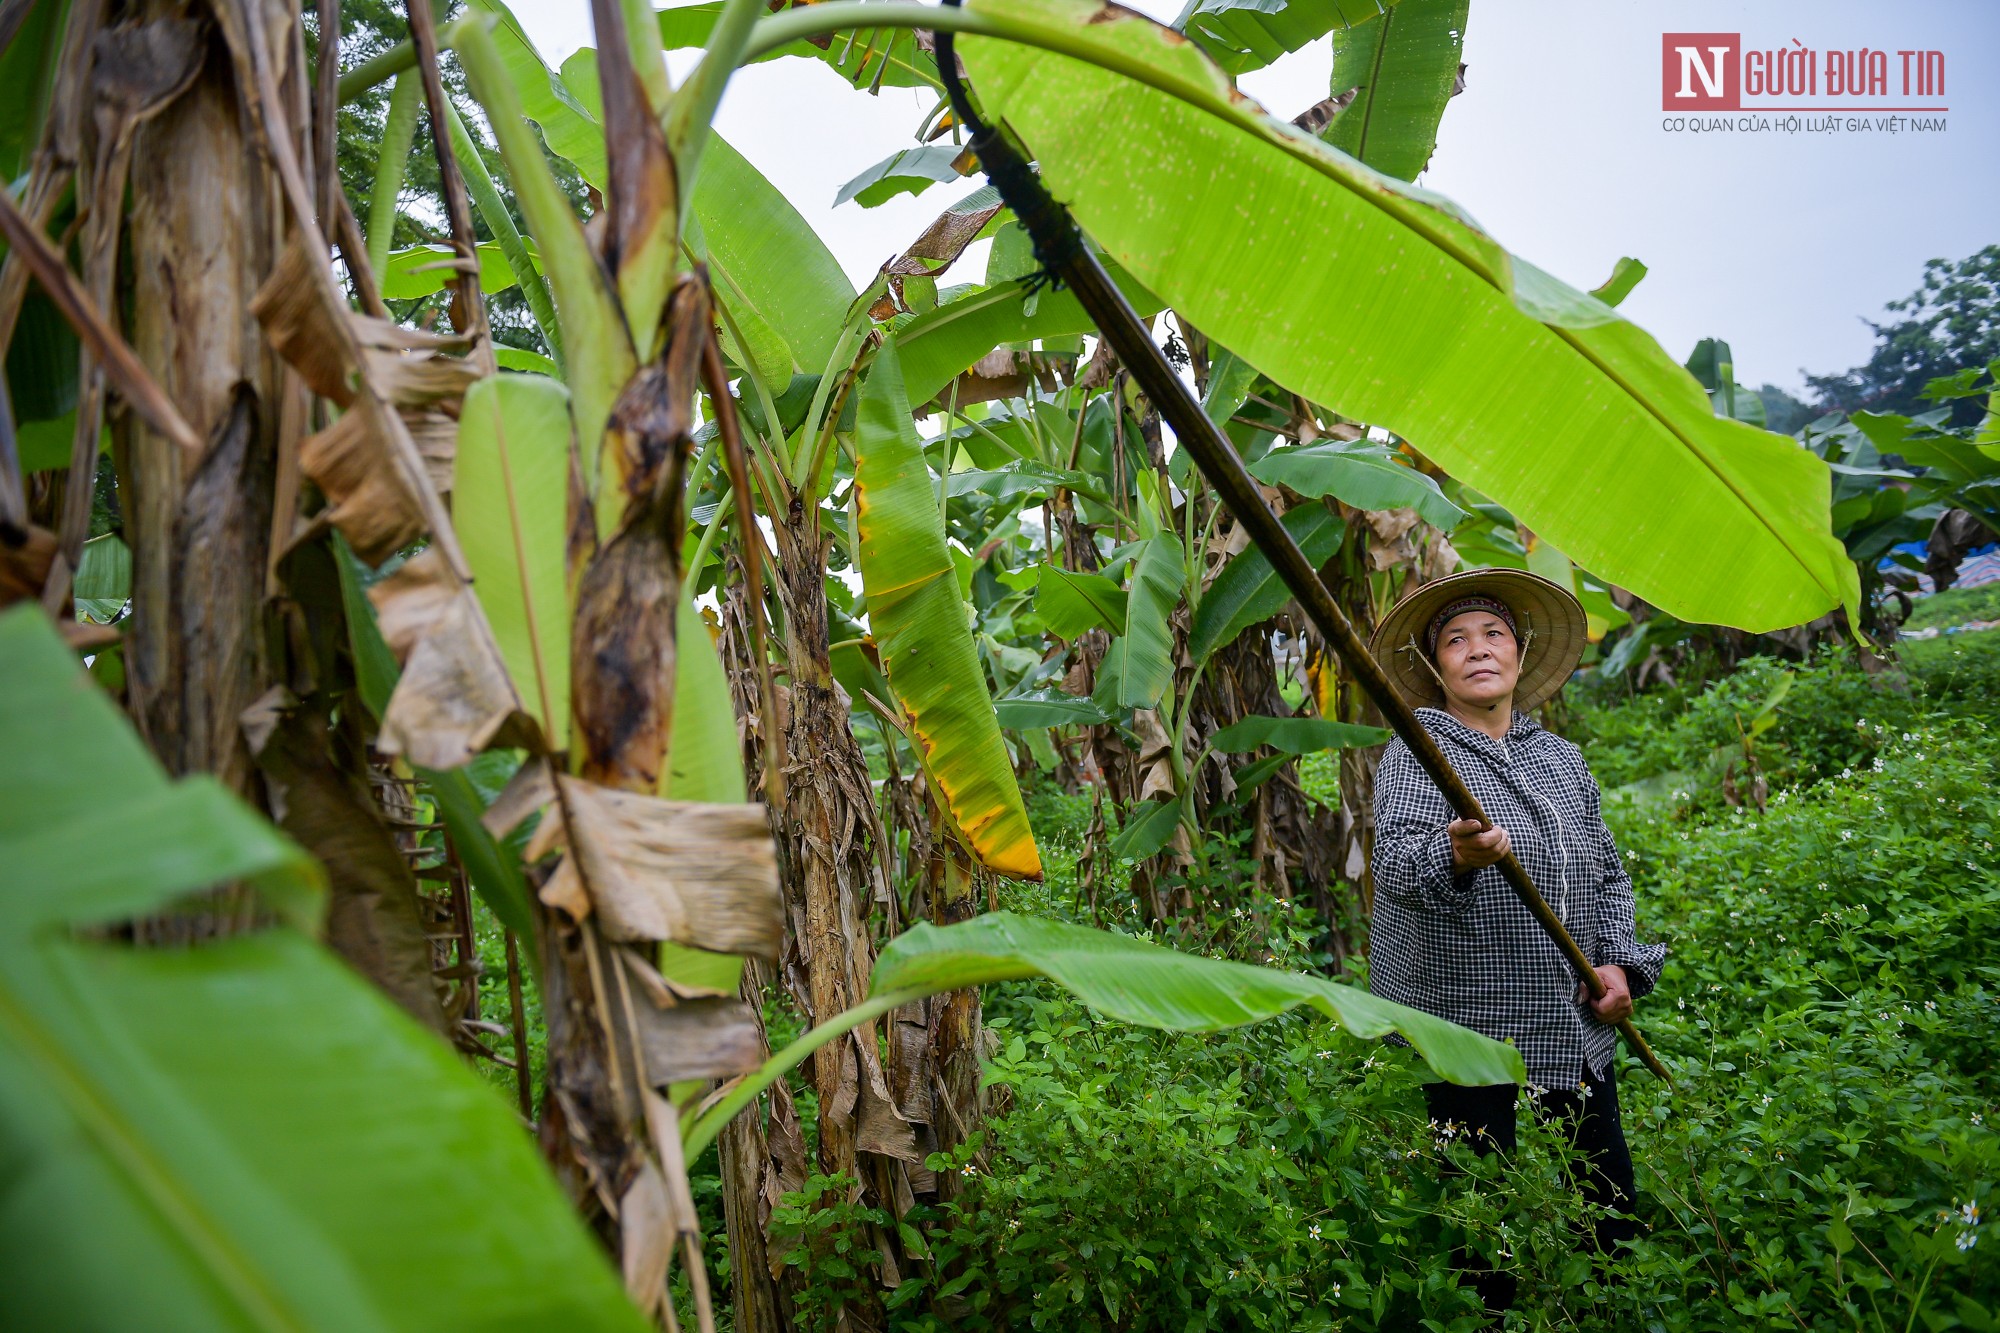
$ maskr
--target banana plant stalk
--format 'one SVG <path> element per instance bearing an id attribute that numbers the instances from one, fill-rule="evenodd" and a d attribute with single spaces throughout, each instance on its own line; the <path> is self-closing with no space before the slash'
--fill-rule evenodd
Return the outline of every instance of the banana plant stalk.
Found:
<path id="1" fill-rule="evenodd" d="M 1461 818 L 1488 823 L 1480 805 L 1411 708 L 1397 692 L 1311 564 L 1261 496 L 1237 454 L 1170 366 L 1121 292 L 1083 242 L 1074 220 L 1052 197 L 1016 149 L 974 111 L 957 71 L 951 29 L 936 30 L 938 64 L 957 118 L 970 132 L 970 145 L 994 186 L 1028 231 L 1038 260 L 1069 288 L 1165 418 L 1217 494 L 1262 551 L 1313 622 Z M 1543 898 L 1519 860 L 1511 852 L 1497 864 L 1508 885 L 1562 951 L 1594 1000 L 1607 993 L 1602 979 Z M 1672 1078 L 1629 1018 L 1617 1024 L 1620 1032 L 1650 1070 L 1671 1087 Z"/>

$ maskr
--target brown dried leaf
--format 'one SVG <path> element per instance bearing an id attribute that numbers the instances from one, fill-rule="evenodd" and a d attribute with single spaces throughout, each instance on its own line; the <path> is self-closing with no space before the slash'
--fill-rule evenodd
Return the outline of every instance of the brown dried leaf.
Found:
<path id="1" fill-rule="evenodd" d="M 562 835 L 571 852 L 543 892 L 545 902 L 552 890 L 570 897 L 569 877 L 578 877 L 606 938 L 622 942 L 667 940 L 713 951 L 775 958 L 782 935 L 782 897 L 768 819 L 762 805 L 676 802 L 566 777 L 558 778 L 569 823 Z"/>
<path id="2" fill-rule="evenodd" d="M 59 548 L 56 534 L 45 528 L 29 526 L 23 545 L 12 547 L 0 541 L 0 608 L 25 600 L 39 598 Z"/>
<path id="3" fill-rule="evenodd" d="M 364 397 L 330 426 L 300 442 L 300 469 L 325 492 L 332 504 L 325 517 L 341 530 L 360 559 L 376 566 L 424 534 L 426 526 L 417 497 L 411 492 L 400 471 L 385 458 L 380 426 L 384 410 Z"/>
<path id="4" fill-rule="evenodd" d="M 531 758 L 522 764 L 482 817 L 481 823 L 496 840 L 503 839 L 531 814 L 549 804 L 556 797 L 548 763 L 538 758 Z M 539 858 L 538 854 L 527 858 L 530 862 Z"/>
<path id="5" fill-rule="evenodd" d="M 678 1233 L 664 1178 L 650 1157 L 645 1157 L 638 1173 L 620 1200 L 618 1218 L 621 1237 L 621 1270 L 628 1295 L 646 1318 L 653 1319 L 667 1297 L 667 1276 Z"/>
<path id="6" fill-rule="evenodd" d="M 403 672 L 381 722 L 380 748 L 386 753 L 403 753 L 413 765 L 443 770 L 459 767 L 491 744 L 511 744 L 538 751 L 544 748 L 539 730 L 521 705 L 472 589 L 455 575 L 434 547 L 416 556 L 369 590 L 386 643 L 403 663 Z"/>
<path id="7" fill-rule="evenodd" d="M 250 312 L 260 322 L 272 347 L 299 373 L 316 394 L 344 408 L 355 400 L 358 367 L 353 358 L 345 306 L 333 306 L 324 298 L 325 286 L 314 269 L 326 260 L 308 248 L 302 231 L 295 228 L 268 277 L 251 301 Z"/>
<path id="8" fill-rule="evenodd" d="M 454 488 L 457 422 L 444 412 L 432 409 L 421 409 L 402 412 L 403 419 L 435 491 L 442 495 L 449 494 Z"/>
<path id="9" fill-rule="evenodd" d="M 437 1032 L 447 1026 L 432 977 L 431 948 L 418 908 L 416 879 L 370 794 L 336 768 L 329 757 L 324 718 L 304 710 L 287 689 L 275 686 L 245 711 L 240 720 L 246 740 L 263 773 L 279 825 L 326 865 L 330 892 L 326 942 L 412 1016 Z"/>
<path id="10" fill-rule="evenodd" d="M 686 1001 L 668 1010 L 640 1004 L 633 1009 L 648 1083 L 664 1087 L 676 1082 L 731 1077 L 757 1069 L 765 1059 L 764 1041 L 755 1011 L 743 1001 L 732 997 Z"/>

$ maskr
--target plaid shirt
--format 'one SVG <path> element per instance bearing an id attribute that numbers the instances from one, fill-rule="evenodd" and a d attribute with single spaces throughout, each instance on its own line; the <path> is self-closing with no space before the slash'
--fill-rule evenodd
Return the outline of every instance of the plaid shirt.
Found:
<path id="1" fill-rule="evenodd" d="M 1446 824 L 1454 817 L 1444 797 L 1399 738 L 1388 745 L 1376 774 L 1370 990 L 1518 1046 L 1532 1082 L 1551 1088 L 1576 1087 L 1585 1066 L 1601 1079 L 1617 1042 L 1616 1029 L 1600 1023 L 1577 994 L 1578 980 L 1562 952 L 1508 887 L 1497 866 L 1455 875 Z M 1513 849 L 1538 889 L 1593 965 L 1622 965 L 1635 999 L 1654 989 L 1667 949 L 1636 941 L 1633 890 L 1601 814 L 1601 793 L 1577 748 L 1518 711 L 1502 743 L 1437 709 L 1420 707 L 1416 712 L 1489 816 L 1508 831 Z"/>

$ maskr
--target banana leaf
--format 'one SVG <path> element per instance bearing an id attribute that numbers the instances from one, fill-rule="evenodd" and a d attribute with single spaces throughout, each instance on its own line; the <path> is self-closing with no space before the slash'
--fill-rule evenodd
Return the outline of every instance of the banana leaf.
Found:
<path id="1" fill-rule="evenodd" d="M 864 208 L 872 208 L 902 194 L 920 194 L 934 184 L 955 181 L 961 178 L 953 165 L 962 150 L 949 144 L 901 150 L 876 163 L 843 185 L 836 195 L 835 206 L 852 200 Z"/>
<path id="2" fill-rule="evenodd" d="M 474 576 L 473 585 L 515 686 L 555 750 L 566 749 L 569 730 L 570 627 L 573 614 L 565 566 L 568 470 L 572 435 L 567 392 L 560 383 L 545 377 L 503 373 L 479 381 L 466 391 L 459 423 L 453 499 L 455 527 Z"/>
<path id="3" fill-rule="evenodd" d="M 36 609 L 18 608 L 0 620 L 0 856 L 10 891 L 0 895 L 0 1149 L 10 1166 L 0 1181 L 0 1275 L 10 1325 L 28 1328 L 390 1330 L 526 1328 L 645 1329 L 601 1251 L 581 1226 L 504 1101 L 453 1054 L 307 936 L 325 895 L 317 863 L 210 777 L 170 781 Z M 172 910 L 184 895 L 235 880 L 251 885 L 280 924 L 220 942 L 153 950 L 89 936 L 91 927 Z"/>
<path id="4" fill-rule="evenodd" d="M 1117 633 L 1123 629 L 1127 617 L 1128 593 L 1104 575 L 1075 573 L 1052 565 L 1038 566 L 1040 571 L 1035 607 L 1049 632 L 1066 640 L 1073 640 L 1094 627 Z"/>
<path id="5" fill-rule="evenodd" d="M 1356 509 L 1370 510 L 1413 507 L 1426 522 L 1449 532 L 1466 514 L 1444 497 L 1435 480 L 1397 460 L 1397 452 L 1384 446 L 1358 441 L 1335 440 L 1309 446 L 1274 449 L 1248 468 L 1254 477 L 1271 484 L 1282 484 L 1310 499 L 1332 495 Z"/>
<path id="6" fill-rule="evenodd" d="M 1209 742 L 1214 750 L 1224 753 L 1249 753 L 1267 745 L 1286 754 L 1303 755 L 1329 749 L 1362 748 L 1386 743 L 1394 733 L 1382 728 L 1306 717 L 1278 717 L 1253 715 L 1216 732 Z"/>
<path id="7" fill-rule="evenodd" d="M 1255 108 L 1197 48 L 1144 17 L 1079 0 L 970 0 L 970 8 L 1033 24 L 1147 74 L 1148 84 L 1036 48 L 968 35 L 957 46 L 989 114 L 1022 137 L 1054 194 L 1131 276 L 1271 379 L 1348 417 L 1391 429 L 1459 479 L 1497 500 L 1585 567 L 1683 618 L 1765 631 L 1804 622 L 1835 606 L 1858 607 L 1858 573 L 1828 526 L 1826 465 L 1791 441 L 1712 414 L 1702 387 L 1649 336 L 1605 304 L 1512 257 L 1444 196 L 1395 181 Z"/>
<path id="8" fill-rule="evenodd" d="M 970 631 L 957 569 L 947 548 L 934 484 L 913 424 L 893 338 L 880 348 L 861 391 L 855 452 L 859 566 L 875 640 L 889 683 L 906 710 L 925 765 L 975 856 L 990 869 L 1022 878 L 1041 878 L 1040 860 Z"/>
<path id="9" fill-rule="evenodd" d="M 1125 632 L 1113 641 L 1105 657 L 1105 671 L 1119 679 L 1117 702 L 1120 707 L 1149 709 L 1157 706 L 1174 681 L 1173 638 L 1169 618 L 1184 588 L 1185 572 L 1180 546 L 1172 536 L 1163 534 L 1144 540 L 1135 563 L 1128 593 Z"/>
<path id="10" fill-rule="evenodd" d="M 1252 545 L 1231 558 L 1205 591 L 1192 619 L 1189 638 L 1189 654 L 1198 664 L 1236 639 L 1244 630 L 1277 614 L 1292 597 L 1261 549 Z M 1295 505 L 1280 520 L 1314 566 L 1325 563 L 1337 551 L 1345 531 L 1344 521 L 1321 504 Z"/>
<path id="11" fill-rule="evenodd" d="M 1029 280 L 1022 279 L 974 289 L 896 327 L 907 392 L 913 404 L 924 404 L 940 397 L 951 381 L 991 351 L 1003 345 L 1094 332 L 1094 324 L 1069 291 L 1038 291 L 1032 311 L 1027 308 Z M 1163 304 L 1119 272 L 1114 272 L 1133 307 L 1144 318 L 1161 310 Z"/>
<path id="12" fill-rule="evenodd" d="M 1438 127 L 1457 79 L 1470 0 L 1402 0 L 1378 21 L 1335 32 L 1331 92 L 1337 96 L 1354 89 L 1356 96 L 1319 135 L 1322 139 L 1351 156 L 1399 180 L 1412 181 L 1424 170 L 1435 148 Z"/>
<path id="13" fill-rule="evenodd" d="M 1374 26 L 1397 0 L 1192 0 L 1174 24 L 1232 75 L 1259 69 L 1333 31 L 1354 32 Z"/>
<path id="14" fill-rule="evenodd" d="M 1509 1046 L 1433 1016 L 1321 978 L 1179 953 L 1148 942 L 1057 922 L 997 912 L 943 928 L 922 922 L 890 942 L 876 963 L 870 994 L 880 995 L 907 989 L 950 990 L 997 981 L 1047 976 L 1103 1014 L 1132 1024 L 1177 1031 L 1216 1031 L 1264 1019 L 1309 1004 L 1362 1038 L 1401 1032 L 1440 1077 L 1462 1084 L 1525 1083 L 1525 1070 L 1519 1053 Z"/>
<path id="15" fill-rule="evenodd" d="M 757 57 L 755 63 L 791 55 L 820 61 L 837 71 L 856 87 L 926 87 L 942 91 L 933 56 L 918 45 L 914 31 L 897 29 L 835 34 L 824 48 L 810 41 L 795 42 Z M 707 0 L 703 3 L 670 7 L 659 11 L 659 25 L 663 44 L 668 51 L 705 47 L 724 6 L 724 0 Z"/>
<path id="16" fill-rule="evenodd" d="M 381 293 L 385 298 L 402 300 L 426 296 L 442 290 L 456 274 L 449 265 L 456 255 L 451 246 L 427 244 L 391 252 L 379 280 Z M 481 291 L 489 296 L 517 286 L 516 276 L 498 242 L 488 241 L 476 245 Z M 527 241 L 531 256 L 534 242 Z"/>

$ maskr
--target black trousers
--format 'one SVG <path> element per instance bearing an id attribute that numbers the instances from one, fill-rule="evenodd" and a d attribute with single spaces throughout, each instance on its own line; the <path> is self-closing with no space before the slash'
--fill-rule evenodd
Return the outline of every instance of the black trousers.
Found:
<path id="1" fill-rule="evenodd" d="M 1586 1171 L 1580 1187 L 1587 1202 L 1615 1209 L 1617 1216 L 1604 1215 L 1595 1223 L 1593 1241 L 1598 1252 L 1609 1254 L 1617 1241 L 1637 1236 L 1635 1172 L 1619 1112 L 1614 1068 L 1608 1067 L 1601 1082 L 1584 1070 L 1584 1087 L 1547 1091 L 1534 1101 L 1537 1117 L 1545 1122 L 1554 1116 L 1564 1125 L 1571 1145 L 1585 1157 Z M 1423 1085 L 1429 1116 L 1440 1125 L 1455 1121 L 1479 1156 L 1496 1151 L 1512 1156 L 1518 1145 L 1515 1111 L 1520 1088 L 1511 1084 L 1469 1087 L 1440 1082 Z M 1503 1311 L 1514 1303 L 1516 1280 L 1513 1274 L 1489 1270 L 1471 1256 L 1461 1253 L 1459 1265 L 1491 1311 Z"/>

